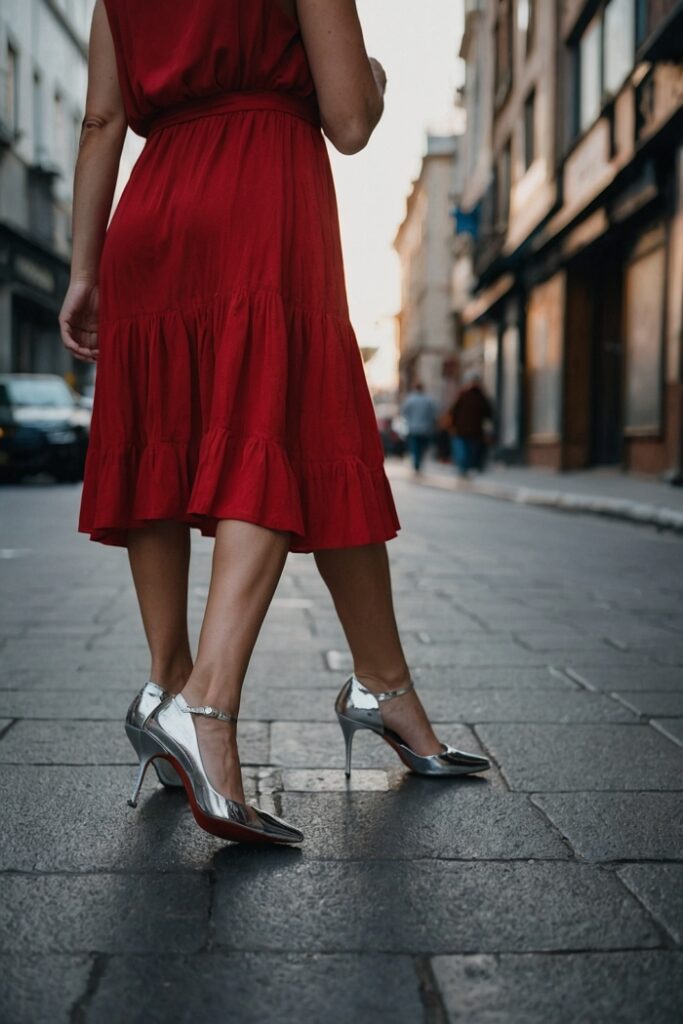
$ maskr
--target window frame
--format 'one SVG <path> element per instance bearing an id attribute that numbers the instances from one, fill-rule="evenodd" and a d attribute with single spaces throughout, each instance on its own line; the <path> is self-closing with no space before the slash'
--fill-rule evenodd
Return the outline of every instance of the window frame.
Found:
<path id="1" fill-rule="evenodd" d="M 633 0 L 631 15 L 633 20 L 632 31 L 632 63 L 630 69 L 623 77 L 618 85 L 608 89 L 606 82 L 606 68 L 607 64 L 606 43 L 607 39 L 606 24 L 607 11 L 613 0 L 602 0 L 593 15 L 569 46 L 572 66 L 573 87 L 572 92 L 572 140 L 575 141 L 589 132 L 594 125 L 604 114 L 605 110 L 628 81 L 636 64 L 637 51 L 641 41 L 641 34 L 647 21 L 647 0 Z M 599 101 L 597 115 L 589 122 L 583 123 L 582 113 L 583 91 L 582 75 L 583 71 L 582 44 L 588 33 L 595 25 L 599 30 Z"/>
<path id="2" fill-rule="evenodd" d="M 536 127 L 537 107 L 537 90 L 535 84 L 529 91 L 525 99 L 523 107 L 523 157 L 524 171 L 526 173 L 536 160 L 538 156 L 537 148 L 538 134 Z M 529 142 L 531 138 L 531 150 L 529 147 Z M 531 125 L 531 132 L 529 132 L 529 125 Z M 531 159 L 528 158 L 531 152 Z"/>

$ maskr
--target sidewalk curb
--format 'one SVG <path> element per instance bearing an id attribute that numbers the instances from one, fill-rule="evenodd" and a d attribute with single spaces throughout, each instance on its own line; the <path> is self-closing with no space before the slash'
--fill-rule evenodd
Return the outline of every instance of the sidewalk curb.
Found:
<path id="1" fill-rule="evenodd" d="M 566 512 L 588 514 L 646 525 L 683 534 L 683 513 L 667 508 L 629 500 L 531 488 L 524 486 L 507 485 L 484 480 L 463 480 L 441 476 L 427 472 L 414 481 L 417 485 L 477 495 L 527 505 L 543 507 Z"/>

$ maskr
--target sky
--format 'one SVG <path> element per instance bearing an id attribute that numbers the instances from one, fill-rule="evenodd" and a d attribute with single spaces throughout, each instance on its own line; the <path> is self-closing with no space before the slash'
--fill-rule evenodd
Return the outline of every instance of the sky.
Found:
<path id="1" fill-rule="evenodd" d="M 405 203 L 413 179 L 417 176 L 425 146 L 426 131 L 451 132 L 458 124 L 454 108 L 455 89 L 462 81 L 462 63 L 457 57 L 463 25 L 462 0 L 357 0 L 368 53 L 383 62 L 388 78 L 384 115 L 366 150 L 349 158 L 331 150 L 340 216 L 351 317 L 361 346 L 380 345 L 380 351 L 367 368 L 371 386 L 390 385 L 395 374 L 394 317 L 400 307 L 400 281 L 398 259 L 391 244 L 405 212 Z"/>

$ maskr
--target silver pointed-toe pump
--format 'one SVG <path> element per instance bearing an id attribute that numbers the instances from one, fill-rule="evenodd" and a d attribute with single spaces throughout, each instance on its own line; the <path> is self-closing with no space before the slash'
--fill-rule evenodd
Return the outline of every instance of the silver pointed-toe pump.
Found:
<path id="1" fill-rule="evenodd" d="M 125 727 L 126 733 L 140 760 L 142 762 L 141 743 L 141 734 L 146 721 L 154 710 L 165 700 L 170 699 L 171 695 L 161 687 L 149 680 L 132 702 L 128 710 L 125 721 Z M 169 762 L 159 759 L 154 762 L 153 766 L 160 782 L 167 788 L 183 788 L 183 783 L 175 770 Z"/>
<path id="2" fill-rule="evenodd" d="M 281 819 L 255 806 L 243 804 L 225 797 L 216 791 L 209 780 L 202 761 L 193 716 L 201 715 L 229 722 L 237 722 L 236 716 L 210 706 L 190 707 L 180 694 L 161 703 L 147 719 L 141 733 L 141 757 L 138 777 L 129 803 L 135 807 L 147 767 L 150 763 L 162 760 L 170 764 L 179 776 L 185 788 L 195 820 L 202 829 L 223 839 L 241 842 L 293 844 L 303 842 L 304 836 L 300 831 Z"/>
<path id="3" fill-rule="evenodd" d="M 351 775 L 352 742 L 355 732 L 361 729 L 368 729 L 383 738 L 395 751 L 406 766 L 418 774 L 432 776 L 458 776 L 486 771 L 490 766 L 489 760 L 482 756 L 465 753 L 444 743 L 442 752 L 431 755 L 418 755 L 403 741 L 399 735 L 384 724 L 380 709 L 381 702 L 397 698 L 411 691 L 414 687 L 413 682 L 400 689 L 375 694 L 366 688 L 353 673 L 342 687 L 335 703 L 335 710 L 344 736 L 346 751 L 346 777 Z"/>

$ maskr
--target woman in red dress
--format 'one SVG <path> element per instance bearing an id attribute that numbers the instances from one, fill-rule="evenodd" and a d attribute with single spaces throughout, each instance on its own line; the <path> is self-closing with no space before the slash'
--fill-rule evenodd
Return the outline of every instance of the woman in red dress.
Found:
<path id="1" fill-rule="evenodd" d="M 313 552 L 340 617 L 354 658 L 354 669 L 335 705 L 347 744 L 347 771 L 354 731 L 369 727 L 388 741 L 411 768 L 432 775 L 485 770 L 487 761 L 439 743 L 413 689 L 394 618 L 385 544 L 399 529 L 373 410 L 348 313 L 334 190 L 323 133 L 344 154 L 363 149 L 382 113 L 385 76 L 380 64 L 366 55 L 354 0 L 149 0 L 98 0 L 93 16 L 88 93 L 75 180 L 72 277 L 60 318 L 64 343 L 78 358 L 98 362 L 97 384 L 79 527 L 94 540 L 127 548 L 151 655 L 151 681 L 132 704 L 125 727 L 140 757 L 139 783 L 151 761 L 166 784 L 184 784 L 199 825 L 229 839 L 298 842 L 303 837 L 295 828 L 244 802 L 235 728 L 243 679 L 261 625 L 289 551 Z M 215 537 L 211 585 L 195 664 L 186 629 L 190 529 Z M 126 126 L 148 140 L 107 229 Z"/>

